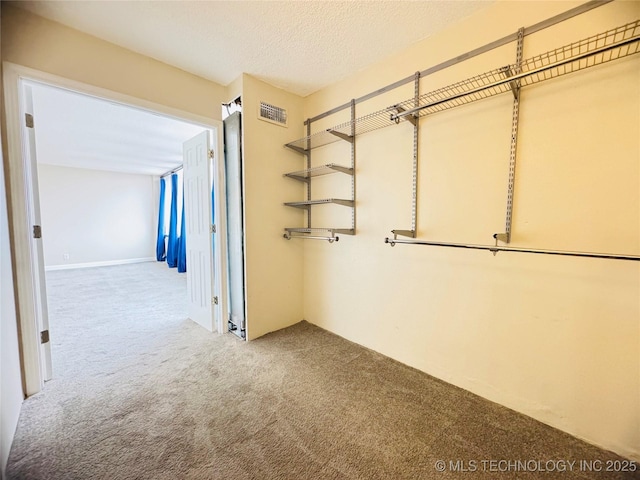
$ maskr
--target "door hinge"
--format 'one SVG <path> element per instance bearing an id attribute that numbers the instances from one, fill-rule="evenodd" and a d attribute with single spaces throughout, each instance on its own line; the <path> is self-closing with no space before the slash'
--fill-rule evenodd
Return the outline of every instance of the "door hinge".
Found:
<path id="1" fill-rule="evenodd" d="M 48 343 L 50 339 L 49 336 L 49 330 L 45 330 L 41 332 L 40 333 L 40 338 L 41 344 L 43 344 Z"/>
<path id="2" fill-rule="evenodd" d="M 208 152 L 208 157 L 209 159 L 213 159 L 214 157 L 214 150 L 210 149 Z"/>
<path id="3" fill-rule="evenodd" d="M 212 299 L 212 304 L 214 305 L 218 305 L 218 296 L 214 296 Z"/>
<path id="4" fill-rule="evenodd" d="M 34 128 L 34 118 L 32 114 L 26 113 L 25 115 L 25 119 L 26 127 L 29 128 Z"/>
<path id="5" fill-rule="evenodd" d="M 33 228 L 33 238 L 38 239 L 42 238 L 42 230 L 40 225 L 34 225 Z"/>
<path id="6" fill-rule="evenodd" d="M 216 226 L 217 225 L 214 224 L 210 225 L 210 233 L 216 233 Z"/>

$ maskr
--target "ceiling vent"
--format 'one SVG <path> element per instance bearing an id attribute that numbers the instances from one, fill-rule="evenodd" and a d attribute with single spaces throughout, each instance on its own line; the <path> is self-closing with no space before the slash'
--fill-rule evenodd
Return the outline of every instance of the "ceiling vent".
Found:
<path id="1" fill-rule="evenodd" d="M 281 126 L 286 127 L 287 125 L 287 113 L 285 109 L 264 102 L 260 102 L 260 105 L 258 118 L 265 121 Z"/>

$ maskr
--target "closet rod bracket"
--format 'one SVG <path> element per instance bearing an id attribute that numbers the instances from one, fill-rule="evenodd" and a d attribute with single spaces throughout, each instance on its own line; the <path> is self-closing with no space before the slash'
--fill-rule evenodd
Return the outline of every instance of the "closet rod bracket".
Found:
<path id="1" fill-rule="evenodd" d="M 394 106 L 389 109 L 391 110 L 395 110 L 395 118 L 392 114 L 391 119 L 395 121 L 396 124 L 400 122 L 401 118 L 397 116 L 399 114 L 406 111 L 407 110 L 403 107 L 399 105 L 394 105 Z M 404 117 L 401 117 L 409 121 L 412 125 L 417 126 L 418 119 L 416 115 L 412 114 Z"/>
<path id="2" fill-rule="evenodd" d="M 520 90 L 520 86 L 516 80 L 509 82 L 509 86 L 513 94 L 514 100 L 519 100 Z M 513 77 L 511 76 L 516 75 L 520 72 L 513 72 L 509 66 L 506 66 L 501 68 L 503 74 L 508 78 Z"/>

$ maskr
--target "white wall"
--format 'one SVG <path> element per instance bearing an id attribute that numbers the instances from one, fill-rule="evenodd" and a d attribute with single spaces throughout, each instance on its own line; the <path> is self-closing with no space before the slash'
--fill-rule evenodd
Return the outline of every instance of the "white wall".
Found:
<path id="1" fill-rule="evenodd" d="M 15 304 L 13 285 L 13 277 L 8 226 L 6 195 L 3 171 L 5 166 L 3 160 L 3 167 L 0 171 L 0 478 L 3 475 L 17 424 L 23 397 L 23 393 L 21 377 Z"/>
<path id="2" fill-rule="evenodd" d="M 392 248 L 382 242 L 393 228 L 410 228 L 412 128 L 407 122 L 357 138 L 358 227 L 356 237 L 342 236 L 339 243 L 304 242 L 304 315 L 308 321 L 426 372 L 620 454 L 640 460 L 640 267 L 634 262 L 512 254 L 401 245 Z M 512 245 L 525 247 L 638 254 L 640 250 L 640 143 L 640 59 L 639 55 L 522 90 Z M 421 119 L 418 239 L 491 244 L 493 233 L 504 231 L 512 98 L 508 94 Z M 573 7 L 577 2 L 498 2 L 487 9 L 389 59 L 305 99 L 305 117 L 316 115 L 395 81 Z M 639 2 L 614 2 L 526 38 L 523 51 L 526 58 L 637 19 L 640 15 Z M 423 93 L 515 61 L 515 43 L 423 79 L 420 86 Z M 359 116 L 412 97 L 412 84 L 357 106 Z M 349 146 L 344 142 L 313 150 L 313 164 L 349 162 Z M 348 183 L 334 176 L 314 182 L 315 197 L 349 195 Z M 315 219 L 345 223 L 341 212 L 318 207 Z M 343 122 L 349 112 L 342 112 L 314 125 L 313 131 Z"/>
<path id="3" fill-rule="evenodd" d="M 0 169 L 0 479 L 4 476 L 5 469 L 20 413 L 23 396 L 19 350 L 17 320 L 13 282 L 13 268 L 10 248 L 7 200 L 4 177 L 6 165 L 3 154 L 0 154 L 2 161 L 2 169 Z M 0 107 L 3 107 L 3 90 L 0 85 Z"/>
<path id="4" fill-rule="evenodd" d="M 156 217 L 154 178 L 150 176 L 118 173 L 40 164 L 38 168 L 45 262 L 46 267 L 112 262 L 155 257 Z M 69 260 L 64 259 L 64 254 L 69 254 Z"/>

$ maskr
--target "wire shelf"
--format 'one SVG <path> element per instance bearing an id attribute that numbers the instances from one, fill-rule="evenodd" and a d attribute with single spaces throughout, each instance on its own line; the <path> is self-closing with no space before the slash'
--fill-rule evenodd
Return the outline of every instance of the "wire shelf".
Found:
<path id="1" fill-rule="evenodd" d="M 306 154 L 308 143 L 311 149 L 335 142 L 355 132 L 356 136 L 409 120 L 439 112 L 501 94 L 515 91 L 521 87 L 531 85 L 632 55 L 640 52 L 640 19 L 627 24 L 524 60 L 520 66 L 514 64 L 505 66 L 421 95 L 417 106 L 414 97 L 389 107 L 307 136 L 285 145 Z"/>
<path id="2" fill-rule="evenodd" d="M 312 205 L 331 204 L 336 204 L 351 207 L 355 206 L 353 200 L 342 199 L 328 198 L 330 199 L 309 200 L 305 201 L 289 202 L 284 203 L 284 205 L 298 208 L 309 209 Z"/>
<path id="3" fill-rule="evenodd" d="M 349 175 L 353 175 L 353 169 L 351 168 L 331 163 L 331 164 L 324 165 L 303 170 L 284 174 L 286 176 L 300 181 L 307 182 L 312 177 L 319 176 L 341 172 Z"/>
<path id="4" fill-rule="evenodd" d="M 397 114 L 393 119 L 408 115 L 424 116 L 504 93 L 511 92 L 520 87 L 532 85 L 637 53 L 640 51 L 640 20 L 628 24 L 567 45 L 523 61 L 520 67 L 516 65 L 509 65 L 425 94 L 420 97 L 419 105 L 415 108 L 413 99 L 402 102 L 397 105 L 406 110 Z"/>
<path id="5" fill-rule="evenodd" d="M 289 143 L 285 145 L 285 146 L 293 149 L 301 153 L 305 153 L 308 151 L 307 146 L 309 142 L 311 150 L 312 149 L 335 142 L 340 141 L 340 138 L 329 133 L 329 129 L 320 131 Z"/>

